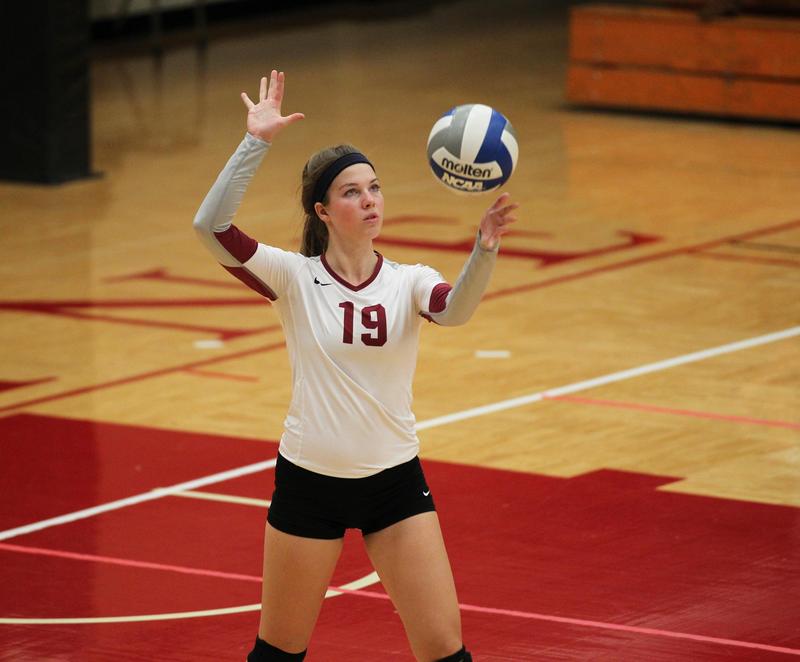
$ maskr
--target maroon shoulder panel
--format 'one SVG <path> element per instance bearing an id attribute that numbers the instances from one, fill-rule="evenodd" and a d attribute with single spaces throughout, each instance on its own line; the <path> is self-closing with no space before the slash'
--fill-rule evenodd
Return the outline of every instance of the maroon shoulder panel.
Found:
<path id="1" fill-rule="evenodd" d="M 237 260 L 242 263 L 246 262 L 253 256 L 257 249 L 258 242 L 250 237 L 240 230 L 233 224 L 227 230 L 220 232 L 214 232 L 215 236 L 222 246 Z"/>
<path id="2" fill-rule="evenodd" d="M 446 308 L 446 300 L 448 293 L 452 290 L 452 286 L 448 283 L 444 282 L 438 284 L 432 289 L 428 308 L 430 313 L 440 313 Z"/>

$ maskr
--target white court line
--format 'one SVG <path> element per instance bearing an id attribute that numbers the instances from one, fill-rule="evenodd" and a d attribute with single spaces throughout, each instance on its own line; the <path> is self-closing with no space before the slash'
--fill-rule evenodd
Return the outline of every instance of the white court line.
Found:
<path id="1" fill-rule="evenodd" d="M 573 393 L 710 358 L 786 339 L 800 335 L 800 325 L 784 330 L 696 352 L 560 387 L 458 412 L 417 423 L 416 427 L 418 431 L 530 404 L 541 401 L 547 397 L 555 397 Z M 170 495 L 176 492 L 188 490 L 264 470 L 275 465 L 276 459 L 265 461 L 190 481 L 166 488 L 162 488 L 102 505 L 0 532 L 0 541 L 54 526 L 93 516 L 102 513 Z"/>
<path id="2" fill-rule="evenodd" d="M 188 490 L 173 493 L 172 496 L 231 503 L 262 507 L 268 507 L 272 504 L 270 500 L 266 500 L 220 493 L 203 492 Z"/>
<path id="3" fill-rule="evenodd" d="M 377 572 L 373 570 L 373 572 L 363 577 L 348 584 L 340 586 L 342 588 L 348 590 L 358 590 L 380 582 Z M 331 589 L 327 589 L 325 596 L 327 598 L 342 595 L 342 592 Z"/>
<path id="4" fill-rule="evenodd" d="M 45 618 L 0 618 L 0 624 L 24 624 L 28 625 L 37 624 L 47 625 L 68 624 L 95 624 L 157 621 L 215 616 L 257 611 L 261 610 L 261 603 L 247 605 L 185 612 L 106 617 Z M 379 582 L 378 574 L 374 572 L 347 584 L 343 584 L 340 588 L 351 591 L 361 589 Z M 330 588 L 325 594 L 325 598 L 335 597 L 344 593 Z"/>
<path id="5" fill-rule="evenodd" d="M 419 422 L 416 427 L 418 431 L 530 404 L 546 399 L 573 393 L 648 374 L 722 355 L 786 339 L 800 335 L 800 326 L 796 326 L 784 330 L 708 349 L 661 361 L 552 389 L 510 399 Z"/>
<path id="6" fill-rule="evenodd" d="M 256 604 L 196 611 L 135 615 L 104 617 L 76 617 L 54 618 L 0 618 L 0 624 L 19 625 L 49 625 L 72 624 L 96 624 L 142 622 L 216 616 L 256 611 L 260 611 L 261 603 Z"/>
<path id="7" fill-rule="evenodd" d="M 165 488 L 158 488 L 147 492 L 71 513 L 0 532 L 0 541 L 41 530 L 47 528 L 83 519 L 107 512 L 157 499 L 179 492 L 193 489 L 266 470 L 275 466 L 276 458 L 268 460 L 199 478 Z"/>

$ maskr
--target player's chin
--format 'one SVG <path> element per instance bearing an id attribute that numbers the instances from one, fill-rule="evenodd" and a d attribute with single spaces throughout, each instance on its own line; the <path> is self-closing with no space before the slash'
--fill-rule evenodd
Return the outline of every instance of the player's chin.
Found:
<path id="1" fill-rule="evenodd" d="M 377 237 L 380 233 L 382 228 L 383 219 L 381 217 L 377 217 L 377 218 L 364 221 L 364 229 L 367 234 L 373 239 Z"/>

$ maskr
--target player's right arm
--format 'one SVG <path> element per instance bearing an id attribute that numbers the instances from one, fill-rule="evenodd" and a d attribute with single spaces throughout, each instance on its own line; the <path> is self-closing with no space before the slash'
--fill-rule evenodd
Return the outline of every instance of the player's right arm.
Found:
<path id="1" fill-rule="evenodd" d="M 477 307 L 486 289 L 493 270 L 499 248 L 500 237 L 509 232 L 509 226 L 517 220 L 513 213 L 519 206 L 511 200 L 509 193 L 503 193 L 483 215 L 475 245 L 454 287 L 452 287 L 435 271 L 426 266 L 419 270 L 416 293 L 418 310 L 423 317 L 440 325 L 451 326 L 464 324 L 470 319 Z"/>
<path id="2" fill-rule="evenodd" d="M 247 188 L 275 136 L 285 127 L 304 117 L 300 112 L 283 118 L 280 110 L 284 88 L 284 73 L 272 70 L 268 89 L 266 77 L 261 79 L 259 101 L 255 105 L 244 91 L 241 96 L 248 110 L 247 133 L 207 194 L 195 217 L 193 225 L 201 241 L 224 268 L 262 295 L 274 300 L 277 296 L 265 279 L 264 268 L 254 268 L 265 263 L 264 256 L 256 256 L 257 252 L 277 251 L 260 244 L 236 227 L 232 221 Z"/>

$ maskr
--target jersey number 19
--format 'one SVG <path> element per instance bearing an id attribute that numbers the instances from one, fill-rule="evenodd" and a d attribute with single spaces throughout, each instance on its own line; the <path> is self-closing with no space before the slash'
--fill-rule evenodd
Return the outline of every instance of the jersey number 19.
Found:
<path id="1" fill-rule="evenodd" d="M 361 333 L 361 341 L 367 346 L 383 346 L 387 340 L 387 325 L 385 308 L 380 304 L 364 307 L 361 311 L 361 324 L 364 329 L 370 329 L 370 333 Z M 344 310 L 343 331 L 343 344 L 353 344 L 353 331 L 355 315 L 355 306 L 353 302 L 345 301 L 338 305 Z"/>

